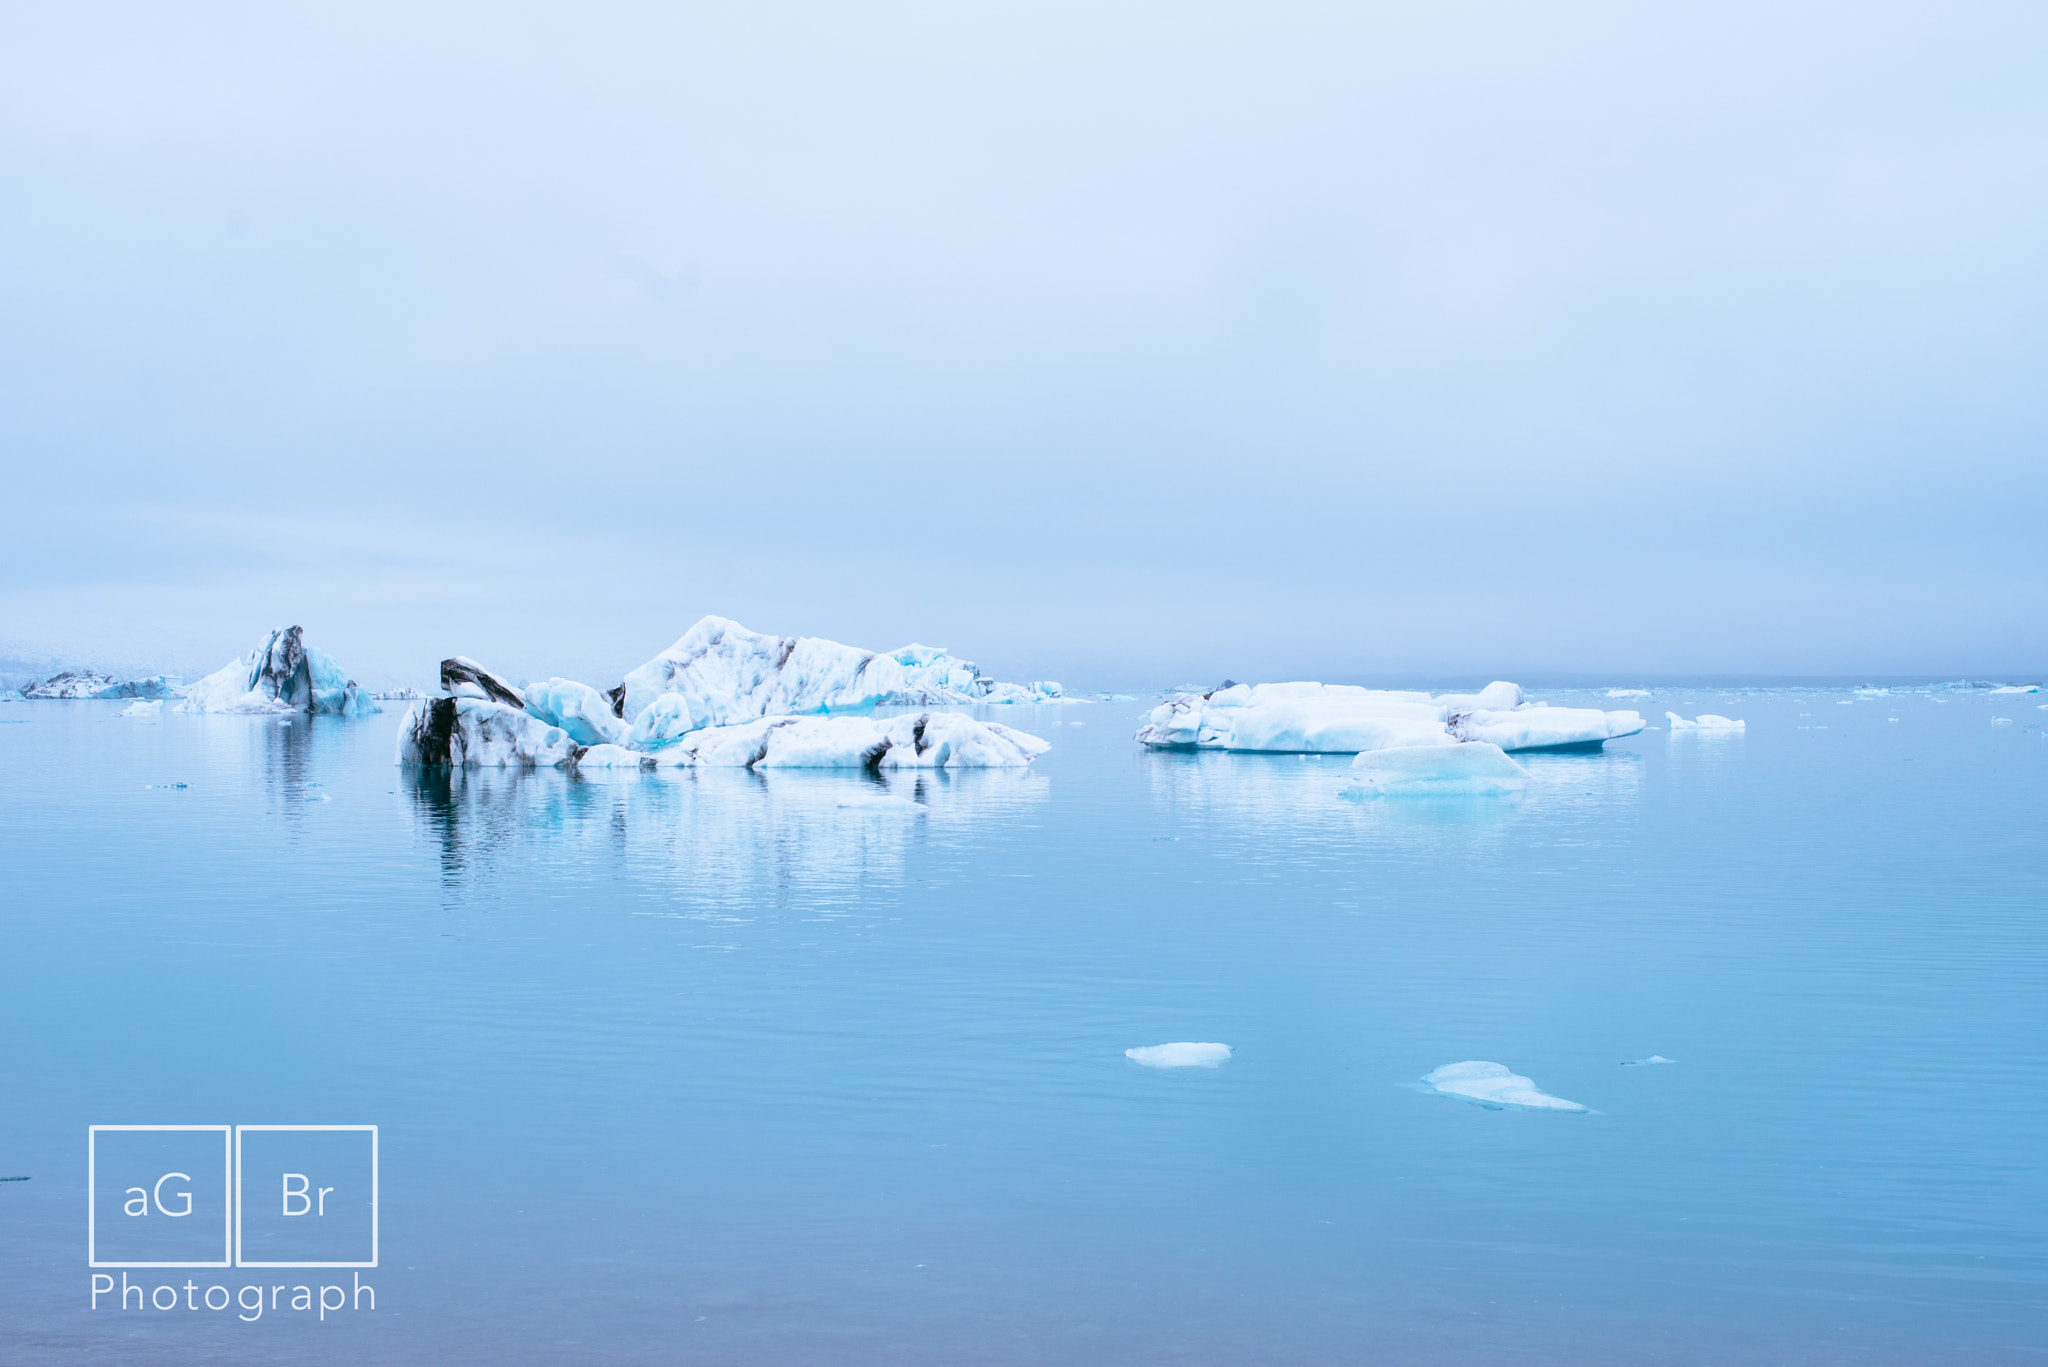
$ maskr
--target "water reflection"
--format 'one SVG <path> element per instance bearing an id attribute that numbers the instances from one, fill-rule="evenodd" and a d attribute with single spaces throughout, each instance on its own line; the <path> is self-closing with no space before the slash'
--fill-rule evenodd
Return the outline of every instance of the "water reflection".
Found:
<path id="1" fill-rule="evenodd" d="M 1517 754 L 1533 781 L 1523 793 L 1491 796 L 1385 797 L 1360 801 L 1343 797 L 1353 757 L 1346 755 L 1317 756 L 1148 751 L 1142 757 L 1154 800 L 1177 823 L 1195 824 L 1204 840 L 1223 846 L 1244 844 L 1248 858 L 1286 849 L 1293 858 L 1303 846 L 1326 845 L 1348 851 L 1371 843 L 1441 854 L 1447 841 L 1487 836 L 1513 829 L 1534 816 L 1599 821 L 1636 798 L 1642 785 L 1642 756 L 1627 749 L 1593 751 Z"/>
<path id="2" fill-rule="evenodd" d="M 1010 815 L 1043 801 L 1047 776 L 1029 769 L 899 771 L 875 776 L 860 771 L 707 769 L 590 771 L 425 768 L 402 771 L 420 831 L 437 844 L 444 881 L 452 887 L 490 879 L 535 858 L 627 870 L 664 890 L 662 913 L 738 921 L 800 900 L 809 915 L 846 914 L 874 881 L 897 882 L 909 847 L 973 822 Z"/>

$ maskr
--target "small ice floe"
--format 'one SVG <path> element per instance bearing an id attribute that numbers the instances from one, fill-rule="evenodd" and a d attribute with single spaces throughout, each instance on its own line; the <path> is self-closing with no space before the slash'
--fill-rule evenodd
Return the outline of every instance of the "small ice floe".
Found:
<path id="1" fill-rule="evenodd" d="M 1528 1077 L 1517 1075 L 1500 1063 L 1485 1061 L 1466 1061 L 1441 1066 L 1420 1080 L 1423 1084 L 1440 1094 L 1472 1102 L 1488 1109 L 1518 1109 L 1583 1113 L 1589 1109 L 1585 1105 L 1542 1093 Z"/>
<path id="2" fill-rule="evenodd" d="M 1644 1066 L 1659 1065 L 1675 1063 L 1676 1060 L 1657 1055 L 1653 1055 L 1643 1058 L 1625 1062 L 1619 1066 Z"/>
<path id="3" fill-rule="evenodd" d="M 121 711 L 121 716 L 154 719 L 161 713 L 163 706 L 162 700 L 143 701 L 139 700 L 132 703 Z"/>
<path id="4" fill-rule="evenodd" d="M 1605 695 L 1610 698 L 1647 698 L 1652 696 L 1651 690 L 1644 688 L 1610 688 Z"/>
<path id="5" fill-rule="evenodd" d="M 1706 730 L 1723 731 L 1746 730 L 1746 724 L 1743 720 L 1733 719 L 1713 714 L 1701 714 L 1694 720 L 1684 719 L 1674 712 L 1666 712 L 1673 733 L 1684 730 Z"/>
<path id="6" fill-rule="evenodd" d="M 1872 699 L 1890 696 L 1890 690 L 1885 688 L 1874 688 L 1866 687 L 1853 690 L 1854 697 L 1861 699 Z"/>
<path id="7" fill-rule="evenodd" d="M 2000 725 L 2013 725 L 2013 719 L 2005 717 L 1994 717 L 1990 719 L 1990 724 L 1995 726 Z"/>
<path id="8" fill-rule="evenodd" d="M 1214 1069 L 1232 1057 L 1232 1048 L 1225 1044 L 1211 1043 L 1173 1042 L 1164 1044 L 1127 1049 L 1124 1056 L 1141 1065 L 1153 1068 L 1204 1067 Z"/>
<path id="9" fill-rule="evenodd" d="M 2041 686 L 2037 684 L 2029 684 L 2027 685 L 2006 685 L 1991 689 L 1990 694 L 1995 695 L 2033 694 L 2041 692 Z"/>
<path id="10" fill-rule="evenodd" d="M 1523 789 L 1530 779 L 1529 772 L 1494 744 L 1476 741 L 1442 746 L 1409 747 L 1361 752 L 1352 762 L 1352 783 L 1340 791 L 1340 796 L 1359 799 L 1387 796 L 1448 796 L 1505 794 Z"/>

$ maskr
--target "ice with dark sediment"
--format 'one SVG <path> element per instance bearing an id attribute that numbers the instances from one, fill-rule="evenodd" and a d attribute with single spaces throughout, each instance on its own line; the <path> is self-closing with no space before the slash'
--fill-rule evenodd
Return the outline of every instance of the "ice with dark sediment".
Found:
<path id="1" fill-rule="evenodd" d="M 265 642 L 190 686 L 175 710 L 186 713 L 307 713 L 355 716 L 382 710 L 329 655 L 304 643 L 302 629 L 297 625 L 272 632 Z"/>

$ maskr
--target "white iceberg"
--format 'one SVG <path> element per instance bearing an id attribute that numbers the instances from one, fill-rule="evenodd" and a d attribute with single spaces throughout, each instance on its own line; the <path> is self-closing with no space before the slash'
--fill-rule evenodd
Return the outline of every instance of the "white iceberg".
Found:
<path id="1" fill-rule="evenodd" d="M 1593 746 L 1643 730 L 1643 720 L 1636 712 L 1557 708 L 1525 701 L 1518 685 L 1498 680 L 1476 694 L 1440 694 L 1305 682 L 1251 685 L 1229 684 L 1207 693 L 1182 692 L 1151 710 L 1135 739 L 1151 747 L 1277 752 L 1350 753 L 1479 741 L 1514 750 Z"/>
<path id="2" fill-rule="evenodd" d="M 1646 688 L 1610 688 L 1605 695 L 1610 698 L 1647 698 L 1653 695 L 1651 690 Z"/>
<path id="3" fill-rule="evenodd" d="M 1352 762 L 1352 783 L 1340 791 L 1341 797 L 1364 798 L 1395 795 L 1420 796 L 1492 795 L 1517 791 L 1528 785 L 1530 773 L 1493 743 L 1469 742 L 1441 746 L 1395 748 L 1362 752 Z"/>
<path id="4" fill-rule="evenodd" d="M 629 729 L 612 711 L 609 698 L 594 687 L 554 676 L 544 682 L 530 684 L 523 690 L 525 710 L 536 718 L 563 729 L 580 745 L 591 746 L 622 743 Z"/>
<path id="5" fill-rule="evenodd" d="M 129 717 L 154 718 L 161 712 L 163 705 L 162 700 L 138 700 L 123 709 L 120 715 Z"/>
<path id="6" fill-rule="evenodd" d="M 273 632 L 264 643 L 189 687 L 176 711 L 190 713 L 314 713 L 360 715 L 381 710 L 328 654 L 303 644 L 301 627 L 294 626 Z"/>
<path id="7" fill-rule="evenodd" d="M 1673 712 L 1666 711 L 1671 732 L 1694 730 L 1727 731 L 1746 730 L 1746 722 L 1713 714 L 1701 714 L 1694 720 L 1688 720 Z"/>
<path id="8" fill-rule="evenodd" d="M 692 729 L 740 724 L 765 716 L 865 712 L 883 705 L 942 706 L 992 702 L 1065 701 L 1058 683 L 1002 684 L 982 676 L 972 663 L 951 658 L 943 648 L 909 645 L 892 652 L 869 651 L 819 638 L 773 636 L 755 632 L 727 619 L 707 615 L 666 651 L 626 675 L 622 685 L 608 693 L 615 717 L 633 722 L 663 695 L 676 695 Z"/>
<path id="9" fill-rule="evenodd" d="M 1625 1062 L 1620 1066 L 1644 1066 L 1663 1065 L 1675 1063 L 1675 1060 L 1654 1054 L 1645 1058 Z"/>
<path id="10" fill-rule="evenodd" d="M 2041 686 L 2036 684 L 2027 685 L 2006 685 L 1991 689 L 1990 694 L 1995 695 L 2033 694 L 2041 692 Z"/>
<path id="11" fill-rule="evenodd" d="M 552 726 L 519 708 L 491 698 L 447 697 L 413 702 L 399 726 L 396 761 L 402 765 L 473 767 L 555 767 L 571 764 L 581 749 L 563 728 Z"/>
<path id="12" fill-rule="evenodd" d="M 1219 1043 L 1174 1042 L 1164 1044 L 1127 1049 L 1124 1056 L 1146 1067 L 1159 1068 L 1199 1067 L 1216 1068 L 1232 1057 L 1232 1047 Z"/>
<path id="13" fill-rule="evenodd" d="M 1581 1104 L 1542 1093 L 1529 1078 L 1518 1075 L 1499 1063 L 1484 1061 L 1466 1061 L 1441 1066 L 1420 1080 L 1424 1085 L 1441 1094 L 1476 1103 L 1489 1109 L 1516 1109 L 1584 1113 L 1589 1109 Z"/>

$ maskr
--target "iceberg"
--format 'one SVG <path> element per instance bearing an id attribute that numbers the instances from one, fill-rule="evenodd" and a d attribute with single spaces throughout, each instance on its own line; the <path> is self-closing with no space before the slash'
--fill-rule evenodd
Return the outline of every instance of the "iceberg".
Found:
<path id="1" fill-rule="evenodd" d="M 1595 745 L 1643 730 L 1643 720 L 1636 712 L 1557 708 L 1524 700 L 1520 687 L 1498 680 L 1475 694 L 1440 694 L 1304 682 L 1250 685 L 1229 683 L 1207 693 L 1183 692 L 1154 707 L 1135 737 L 1140 743 L 1157 748 L 1316 753 L 1350 753 L 1484 741 L 1507 751 Z"/>
<path id="2" fill-rule="evenodd" d="M 121 681 L 108 674 L 86 670 L 64 672 L 27 687 L 21 696 L 27 699 L 160 699 L 177 696 L 180 680 L 162 674 L 130 681 Z"/>
<path id="3" fill-rule="evenodd" d="M 162 700 L 134 701 L 120 712 L 120 716 L 155 719 L 164 707 Z"/>
<path id="4" fill-rule="evenodd" d="M 1677 1061 L 1657 1054 L 1643 1058 L 1625 1062 L 1619 1066 L 1647 1066 L 1671 1064 Z"/>
<path id="5" fill-rule="evenodd" d="M 677 695 L 697 728 L 741 724 L 764 716 L 866 712 L 878 706 L 947 706 L 968 704 L 1067 701 L 1058 683 L 1006 684 L 984 677 L 973 664 L 951 658 L 944 649 L 913 644 L 891 652 L 868 651 L 819 638 L 769 636 L 718 616 L 705 616 L 668 649 L 626 675 L 622 684 L 607 693 L 614 717 L 633 722 L 662 695 Z"/>
<path id="6" fill-rule="evenodd" d="M 325 652 L 304 645 L 300 626 L 273 631 L 268 639 L 245 656 L 239 657 L 186 689 L 176 711 L 188 713 L 303 713 L 361 715 L 382 710 Z"/>
<path id="7" fill-rule="evenodd" d="M 1218 1043 L 1176 1042 L 1124 1050 L 1125 1057 L 1143 1066 L 1154 1068 L 1204 1067 L 1214 1068 L 1229 1060 L 1233 1052 L 1230 1046 Z"/>
<path id="8" fill-rule="evenodd" d="M 1495 744 L 1476 741 L 1439 746 L 1395 748 L 1362 752 L 1353 761 L 1353 782 L 1340 791 L 1340 796 L 1362 798 L 1395 795 L 1429 796 L 1488 795 L 1518 791 L 1528 784 L 1530 773 Z"/>
<path id="9" fill-rule="evenodd" d="M 529 684 L 524 691 L 524 709 L 538 719 L 563 729 L 581 746 L 617 745 L 627 737 L 627 725 L 612 713 L 610 701 L 604 693 L 588 685 L 553 676 L 544 682 Z"/>
<path id="10" fill-rule="evenodd" d="M 1653 695 L 1651 690 L 1646 688 L 1610 688 L 1605 695 L 1610 698 L 1620 699 L 1627 698 L 1647 698 Z"/>
<path id="11" fill-rule="evenodd" d="M 1696 720 L 1687 720 L 1668 710 L 1666 714 L 1672 732 L 1688 730 L 1708 730 L 1725 731 L 1746 730 L 1745 721 L 1731 719 L 1713 714 L 1700 714 Z"/>
<path id="12" fill-rule="evenodd" d="M 2007 685 L 1994 688 L 1988 691 L 1993 695 L 2032 694 L 2041 692 L 2040 685 L 2034 684 L 2027 685 Z"/>
<path id="13" fill-rule="evenodd" d="M 1514 1073 L 1499 1063 L 1484 1061 L 1466 1061 L 1441 1066 L 1421 1079 L 1422 1084 L 1440 1094 L 1473 1102 L 1488 1109 L 1514 1109 L 1584 1113 L 1589 1109 L 1585 1105 L 1542 1093 L 1529 1078 Z"/>
<path id="14" fill-rule="evenodd" d="M 402 765 L 472 767 L 557 767 L 573 763 L 581 749 L 562 728 L 550 725 L 519 708 L 491 698 L 455 696 L 413 702 L 399 726 L 396 761 Z"/>

